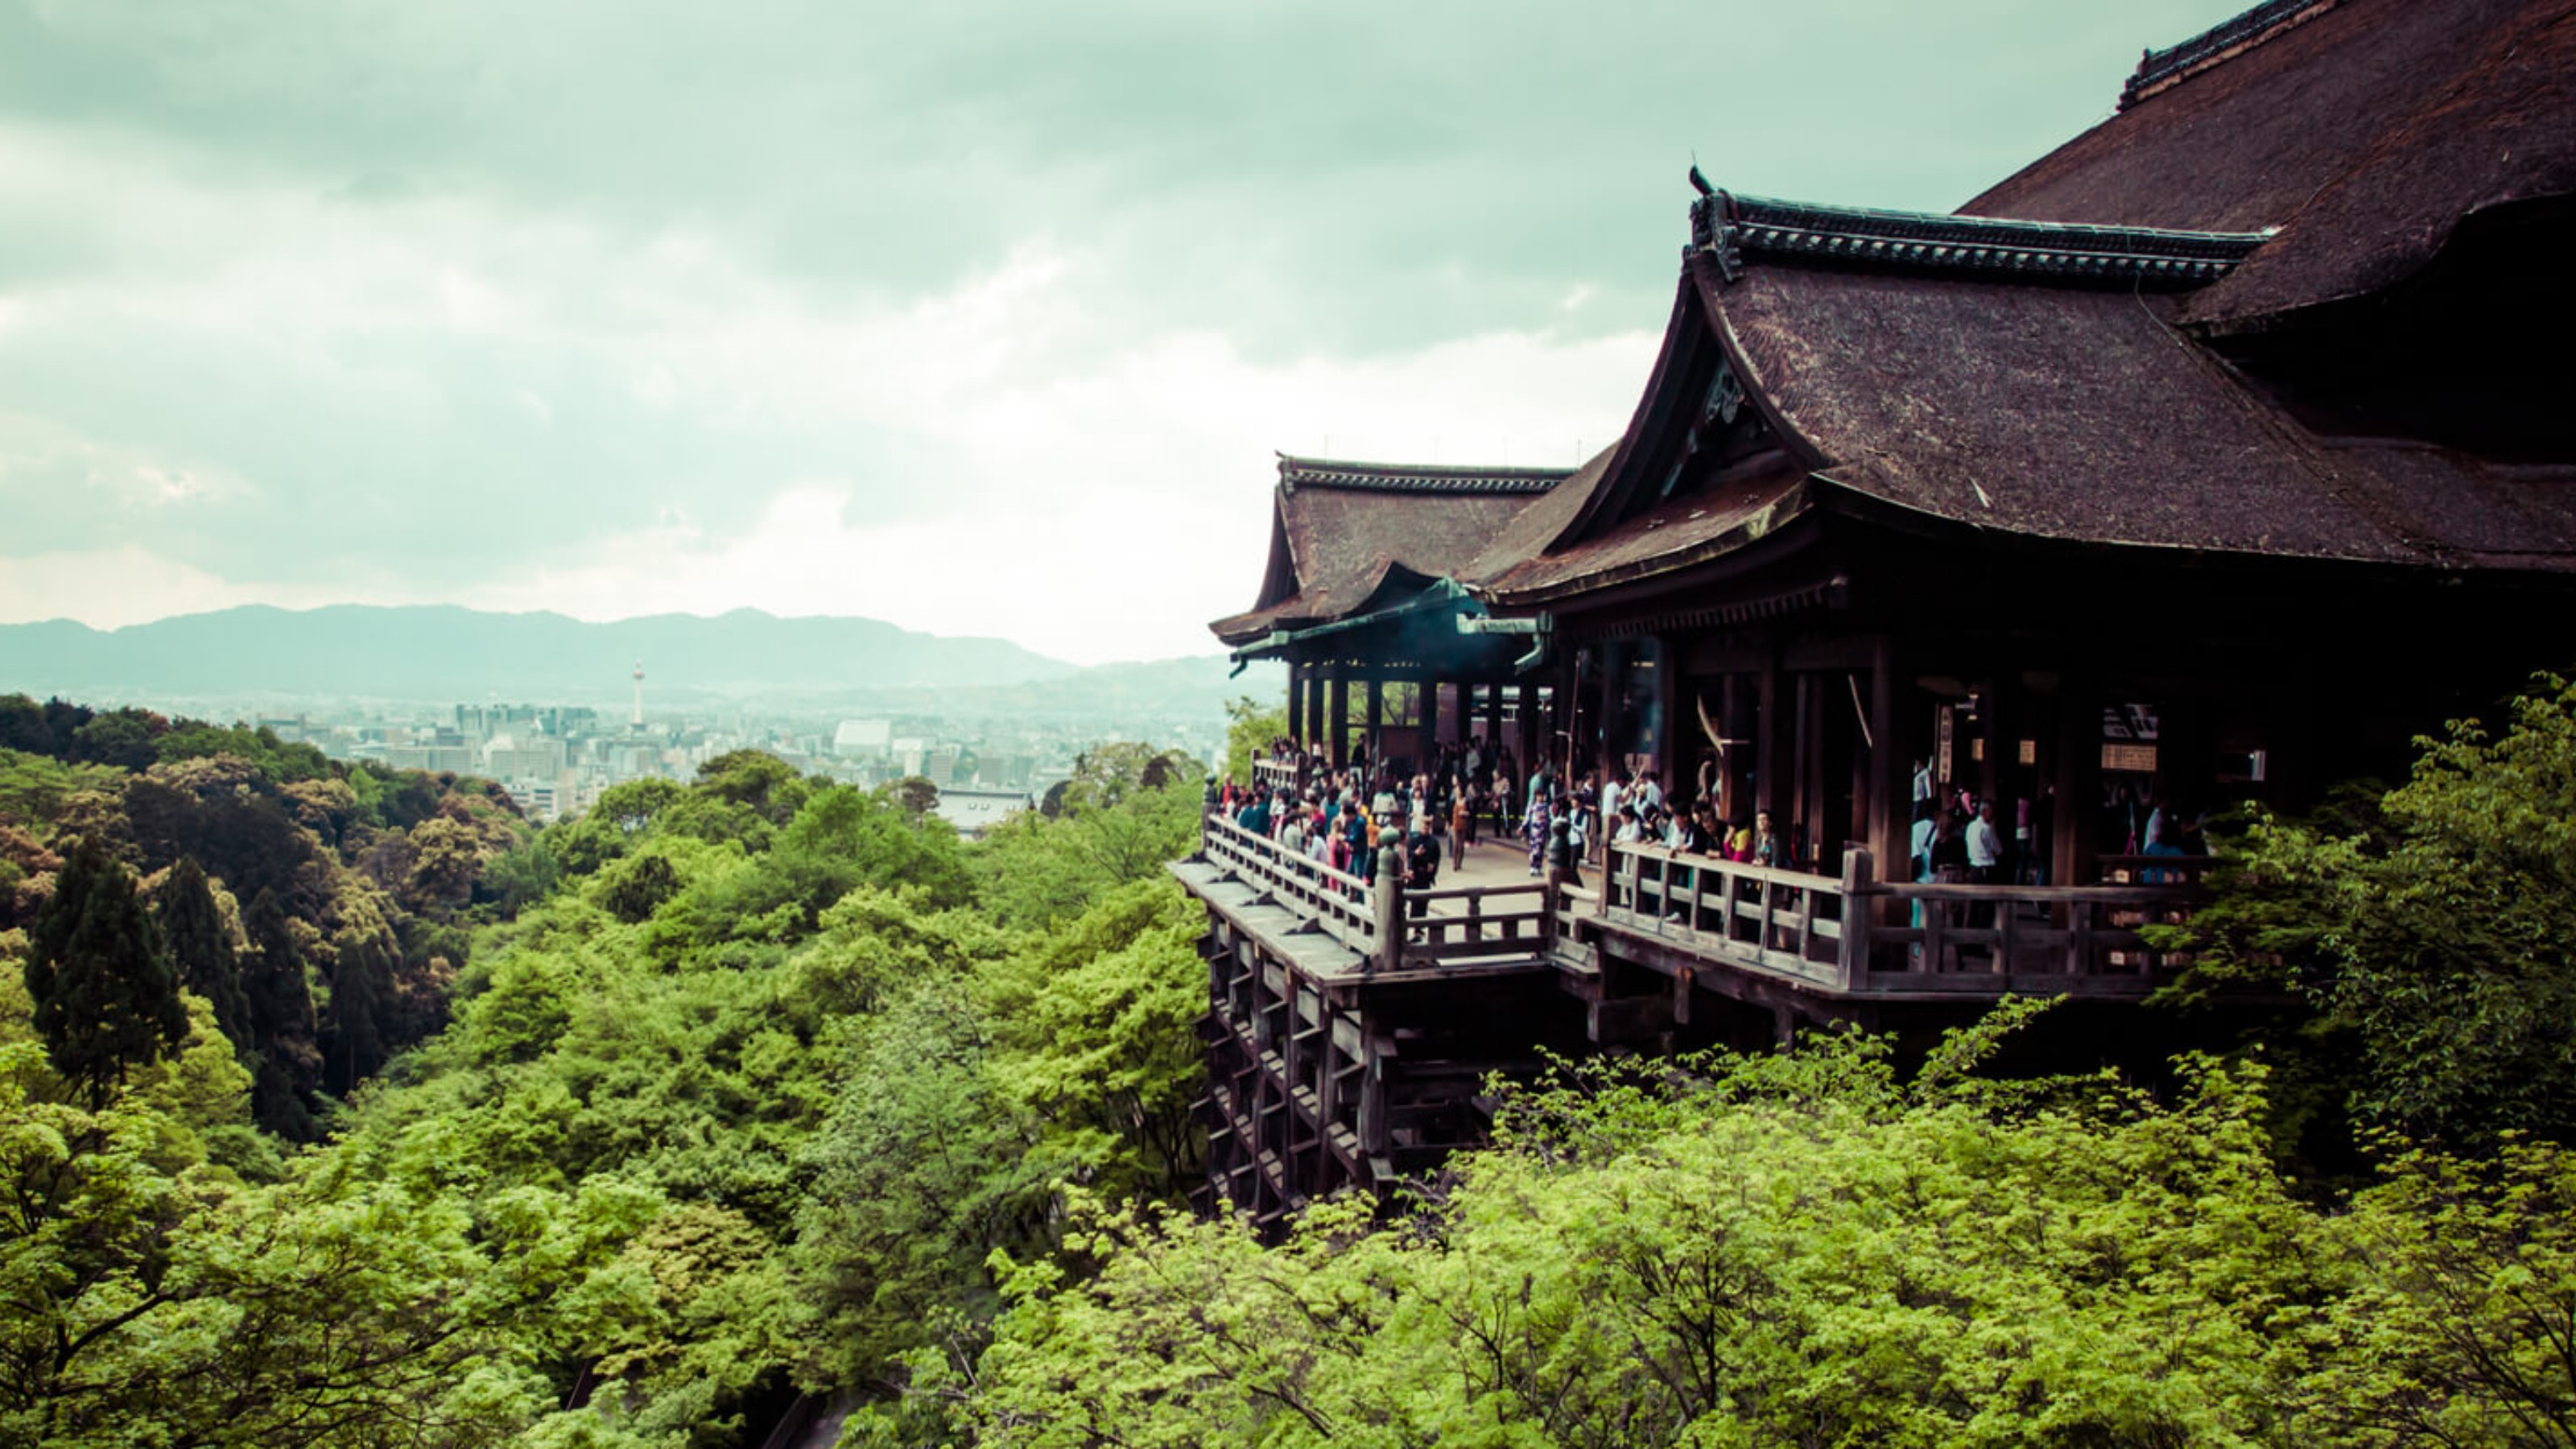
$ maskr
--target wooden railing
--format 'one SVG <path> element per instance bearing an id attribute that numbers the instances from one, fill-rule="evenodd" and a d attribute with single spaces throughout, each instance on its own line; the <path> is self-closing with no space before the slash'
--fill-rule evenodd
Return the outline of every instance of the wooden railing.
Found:
<path id="1" fill-rule="evenodd" d="M 1317 929 L 1364 958 L 1370 971 L 1424 969 L 1539 956 L 1548 949 L 1559 923 L 1559 912 L 1549 910 L 1553 878 L 1496 885 L 1407 890 L 1393 858 L 1380 868 L 1374 882 L 1287 851 L 1279 843 L 1247 829 L 1219 813 L 1205 817 L 1201 854 L 1206 861 L 1255 890 L 1257 897 L 1303 918 L 1300 929 Z"/>
<path id="2" fill-rule="evenodd" d="M 2149 947 L 2140 927 L 2185 922 L 2202 893 L 2196 884 L 2209 862 L 2199 857 L 2141 857 L 2108 863 L 2136 878 L 2114 884 L 2062 887 L 1874 882 L 1868 851 L 1850 850 L 1840 878 L 1684 855 L 1656 846 L 1615 845 L 1598 909 L 1603 919 L 1632 935 L 1657 938 L 1676 952 L 1845 995 L 1998 995 L 2008 992 L 2142 996 L 2187 958 Z"/>
<path id="3" fill-rule="evenodd" d="M 1205 817 L 1201 850 L 1206 859 L 1279 905 L 1299 915 L 1343 945 L 1366 956 L 1378 955 L 1380 907 L 1368 882 L 1358 876 L 1288 852 L 1277 843 L 1219 814 Z"/>
<path id="4" fill-rule="evenodd" d="M 1264 759 L 1255 759 L 1252 766 L 1252 778 L 1255 785 L 1268 790 L 1301 791 L 1303 786 L 1301 762 L 1295 759 Z"/>
<path id="5" fill-rule="evenodd" d="M 1828 987 L 1841 987 L 1845 977 L 1844 906 L 1860 882 L 1678 853 L 1656 845 L 1614 844 L 1605 880 L 1603 910 L 1605 917 L 1670 939 L 1684 953 Z"/>
<path id="6" fill-rule="evenodd" d="M 1407 891 L 1391 859 L 1374 882 L 1290 852 L 1219 814 L 1207 817 L 1202 858 L 1300 919 L 1295 929 L 1320 931 L 1358 956 L 1368 971 L 1418 970 L 1547 956 L 1568 970 L 1590 970 L 1606 932 L 1683 965 L 1702 961 L 1845 996 L 1994 996 L 2009 993 L 2140 996 L 2188 959 L 2150 946 L 2141 928 L 2189 920 L 2208 861 L 2195 857 L 2144 857 L 2105 864 L 2150 878 L 2086 886 L 1965 885 L 1874 881 L 1868 851 L 1848 850 L 1839 878 L 1681 854 L 1658 846 L 1616 845 L 1597 891 L 1542 880 Z"/>

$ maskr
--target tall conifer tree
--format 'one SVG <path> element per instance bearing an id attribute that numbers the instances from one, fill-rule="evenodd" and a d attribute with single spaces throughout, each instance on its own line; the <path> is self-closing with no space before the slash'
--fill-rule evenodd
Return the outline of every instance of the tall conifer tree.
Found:
<path id="1" fill-rule="evenodd" d="M 54 896 L 34 922 L 25 980 L 34 1005 L 34 1022 L 57 1072 L 80 1089 L 93 1108 L 100 1107 L 132 1067 L 150 1063 L 184 1040 L 189 1028 L 176 976 L 154 924 L 141 902 L 134 874 L 94 838 L 79 842 L 58 876 Z"/>
<path id="2" fill-rule="evenodd" d="M 219 909 L 207 876 L 192 854 L 177 861 L 155 897 L 156 918 L 182 986 L 211 1002 L 217 1023 L 236 1051 L 247 1057 L 251 1051 L 249 1012 L 241 981 L 241 966 L 231 934 Z"/>
<path id="3" fill-rule="evenodd" d="M 341 937 L 332 976 L 324 1083 L 326 1091 L 343 1095 L 381 1067 L 385 1058 L 379 1020 L 393 992 L 391 959 L 381 937 L 352 934 Z"/>
<path id="4" fill-rule="evenodd" d="M 260 1124 L 292 1140 L 309 1140 L 315 1130 L 305 1096 L 315 1084 L 321 1059 L 316 1046 L 315 1015 L 304 959 L 291 931 L 287 915 L 272 891 L 260 891 L 244 920 L 251 947 L 242 975 L 257 1062 L 253 1092 L 253 1112 Z"/>

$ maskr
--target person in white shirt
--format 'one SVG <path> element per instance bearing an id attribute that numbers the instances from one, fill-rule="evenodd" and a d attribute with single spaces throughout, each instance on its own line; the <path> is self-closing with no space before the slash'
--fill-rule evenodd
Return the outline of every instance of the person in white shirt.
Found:
<path id="1" fill-rule="evenodd" d="M 1965 838 L 1972 883 L 1991 884 L 1999 881 L 2002 858 L 2002 841 L 1995 822 L 1995 812 L 1992 801 L 1980 805 L 1975 816 L 1967 827 Z"/>

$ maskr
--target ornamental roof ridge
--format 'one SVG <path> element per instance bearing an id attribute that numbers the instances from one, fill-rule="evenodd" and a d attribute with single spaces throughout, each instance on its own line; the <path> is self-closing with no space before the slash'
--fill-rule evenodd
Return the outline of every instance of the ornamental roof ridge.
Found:
<path id="1" fill-rule="evenodd" d="M 1297 488 L 1318 486 L 1352 490 L 1456 495 L 1499 494 L 1513 495 L 1545 493 L 1576 470 L 1569 468 L 1394 464 L 1304 457 L 1279 453 L 1278 466 L 1282 488 L 1293 493 Z"/>
<path id="2" fill-rule="evenodd" d="M 2340 0 L 2265 0 L 2251 8 L 2171 47 L 2145 50 L 2134 73 L 2125 82 L 2117 104 L 2120 111 L 2334 7 Z"/>
<path id="3" fill-rule="evenodd" d="M 2110 283 L 2146 287 L 2195 287 L 2217 280 L 2273 235 L 2276 228 L 2257 232 L 2203 232 L 2132 226 L 2051 222 L 1802 203 L 1737 194 L 1710 187 L 1693 167 L 1692 180 L 1702 193 L 1692 206 L 1692 251 L 1712 255 L 1724 280 L 1739 276 L 1745 254 L 1765 254 L 1838 263 L 1962 272 L 2012 279 Z"/>

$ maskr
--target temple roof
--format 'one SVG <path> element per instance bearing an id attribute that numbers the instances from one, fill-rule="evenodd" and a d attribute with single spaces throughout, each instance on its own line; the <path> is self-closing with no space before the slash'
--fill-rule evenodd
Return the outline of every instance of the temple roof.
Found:
<path id="1" fill-rule="evenodd" d="M 1976 263 L 1747 249 L 1731 260 L 1703 245 L 1687 267 L 1661 354 L 1626 438 L 1503 528 L 1459 576 L 1478 594 L 1504 607 L 1532 606 L 1733 556 L 1819 512 L 2071 543 L 2442 568 L 2576 569 L 2576 467 L 2507 465 L 2404 438 L 2323 436 L 2302 425 L 2179 327 L 2196 294 L 2071 284 Z M 1715 441 L 1722 419 L 1740 413 L 1749 441 L 1729 452 Z"/>
<path id="2" fill-rule="evenodd" d="M 1710 189 L 1692 206 L 1693 246 L 1712 253 L 1724 273 L 1740 269 L 1745 253 L 1866 266 L 1891 266 L 2016 279 L 2109 284 L 2135 289 L 2197 286 L 2223 276 L 2270 237 L 2270 231 L 2217 232 L 1906 212 L 1783 201 Z"/>
<path id="3" fill-rule="evenodd" d="M 1216 621 L 1210 627 L 1225 643 L 1241 645 L 1281 628 L 1305 627 L 1352 616 L 1454 574 L 1518 513 L 1569 475 L 1567 469 L 1400 465 L 1279 456 L 1270 564 L 1254 609 Z"/>
<path id="4" fill-rule="evenodd" d="M 1946 216 L 1774 200 L 1719 191 L 1696 173 L 1691 244 L 1662 350 L 1622 441 L 1568 476 L 1282 461 L 1271 578 L 1255 611 L 1215 626 L 1229 641 L 1378 608 L 1444 577 L 1502 608 L 1540 608 L 1664 574 L 1707 582 L 1798 548 L 1837 517 L 1919 532 L 2398 568 L 2576 573 L 2576 458 L 2501 446 L 2485 457 L 2414 434 L 2381 402 L 2340 414 L 2297 389 L 2317 373 L 2263 373 L 2244 348 L 2285 337 L 2330 354 L 2343 338 L 2396 349 L 2362 364 L 2408 368 L 2404 339 L 2483 336 L 2429 329 L 2466 290 L 2426 285 L 2508 259 L 2507 297 L 2541 283 L 2576 200 L 2576 4 L 2568 0 L 2276 0 L 2140 62 L 2116 115 Z M 2421 365 L 2474 391 L 2486 375 L 2437 354 Z"/>
<path id="5" fill-rule="evenodd" d="M 2562 0 L 2280 0 L 2142 61 L 2117 114 L 1968 202 L 1965 215 L 2242 232 L 2277 226 L 2280 235 L 2181 313 L 2185 321 L 2227 326 L 2384 287 L 2425 265 L 2466 215 L 2512 201 L 2576 193 L 2576 13 Z"/>

